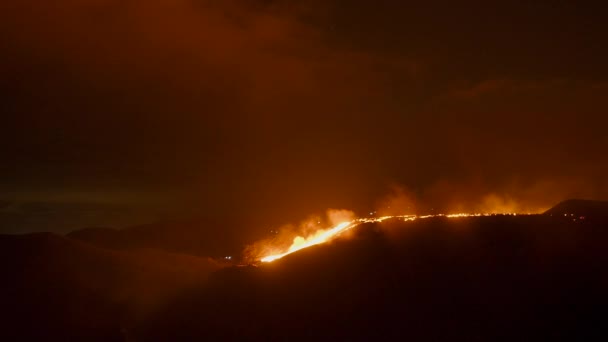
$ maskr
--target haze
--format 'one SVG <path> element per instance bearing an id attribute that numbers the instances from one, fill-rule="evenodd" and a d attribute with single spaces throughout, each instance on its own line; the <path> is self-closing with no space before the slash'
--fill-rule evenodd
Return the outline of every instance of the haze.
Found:
<path id="1" fill-rule="evenodd" d="M 547 208 L 565 198 L 603 199 L 608 195 L 608 137 L 606 123 L 608 81 L 606 23 L 600 3 L 559 1 L 465 1 L 456 6 L 449 1 L 413 2 L 393 1 L 133 0 L 37 1 L 25 0 L 0 3 L 0 110 L 4 117 L 0 129 L 0 225 L 3 234 L 47 230 L 63 232 L 88 226 L 120 227 L 166 219 L 199 217 L 238 222 L 229 229 L 252 237 L 269 228 L 333 208 L 346 208 L 359 212 L 375 210 L 388 193 L 404 192 L 427 208 L 475 210 L 481 205 L 516 206 L 523 211 Z"/>

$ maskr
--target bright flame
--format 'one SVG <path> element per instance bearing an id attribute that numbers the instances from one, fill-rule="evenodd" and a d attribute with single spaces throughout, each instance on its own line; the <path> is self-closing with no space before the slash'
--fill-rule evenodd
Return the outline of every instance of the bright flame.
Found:
<path id="1" fill-rule="evenodd" d="M 327 242 L 344 232 L 364 223 L 378 223 L 390 219 L 400 219 L 406 221 L 413 221 L 419 219 L 426 219 L 435 217 L 458 218 L 489 216 L 494 215 L 487 213 L 476 213 L 474 214 L 462 213 L 456 214 L 443 214 L 419 216 L 415 215 L 387 216 L 372 218 L 362 218 L 340 223 L 334 227 L 329 229 L 323 229 L 319 230 L 305 238 L 301 236 L 294 238 L 293 242 L 286 252 L 279 254 L 267 256 L 260 259 L 261 262 L 268 263 L 282 258 L 290 254 L 309 247 Z M 518 215 L 514 213 L 512 214 L 505 214 L 508 215 Z"/>
<path id="2" fill-rule="evenodd" d="M 332 228 L 327 230 L 319 230 L 307 238 L 304 238 L 299 236 L 294 239 L 293 243 L 288 250 L 288 251 L 282 254 L 268 256 L 261 259 L 262 262 L 271 262 L 275 260 L 279 259 L 287 255 L 308 247 L 323 243 L 327 241 L 338 234 L 350 228 L 354 227 L 355 220 L 350 222 L 343 222 Z"/>

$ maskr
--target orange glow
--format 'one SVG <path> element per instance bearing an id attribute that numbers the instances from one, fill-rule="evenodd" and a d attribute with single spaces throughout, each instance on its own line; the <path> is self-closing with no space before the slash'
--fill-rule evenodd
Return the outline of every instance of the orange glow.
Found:
<path id="1" fill-rule="evenodd" d="M 361 224 L 368 223 L 379 223 L 389 219 L 399 219 L 405 221 L 412 221 L 420 219 L 425 219 L 437 217 L 456 218 L 478 217 L 494 215 L 491 213 L 476 213 L 472 214 L 466 213 L 458 213 L 456 214 L 447 214 L 425 215 L 423 216 L 413 215 L 388 216 L 369 218 L 361 218 L 350 221 L 343 222 L 332 228 L 326 229 L 320 229 L 306 237 L 298 236 L 294 239 L 290 247 L 284 252 L 279 254 L 269 255 L 260 259 L 260 261 L 265 263 L 272 262 L 303 249 L 330 241 L 344 232 L 352 229 Z M 502 215 L 518 215 L 515 213 L 510 214 L 499 214 Z"/>
<path id="2" fill-rule="evenodd" d="M 299 236 L 294 239 L 293 243 L 288 250 L 288 251 L 282 254 L 268 256 L 261 259 L 262 262 L 270 262 L 281 258 L 287 255 L 308 247 L 323 243 L 334 237 L 339 234 L 355 226 L 355 221 L 350 222 L 343 222 L 332 228 L 327 230 L 319 230 L 314 233 L 306 238 Z"/>

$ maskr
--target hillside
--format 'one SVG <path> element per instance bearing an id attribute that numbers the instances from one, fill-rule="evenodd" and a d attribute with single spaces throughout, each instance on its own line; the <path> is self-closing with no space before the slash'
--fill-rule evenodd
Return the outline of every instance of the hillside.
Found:
<path id="1" fill-rule="evenodd" d="M 21 340 L 53 337 L 72 340 L 122 340 L 128 326 L 134 321 L 143 319 L 170 301 L 177 294 L 188 288 L 202 284 L 209 273 L 221 267 L 208 260 L 190 256 L 142 250 L 135 253 L 128 253 L 105 250 L 48 233 L 18 236 L 0 235 L 0 267 L 3 271 L 2 291 L 0 295 L 2 302 L 1 314 L 3 327 L 0 331 L 0 336 Z"/>
<path id="2" fill-rule="evenodd" d="M 0 236 L 0 266 L 4 273 L 2 293 L 2 340 L 38 339 L 103 341 L 264 340 L 356 340 L 399 339 L 412 341 L 589 340 L 608 335 L 603 319 L 608 302 L 608 231 L 602 223 L 544 215 L 453 218 L 440 217 L 406 222 L 396 219 L 360 226 L 349 235 L 329 243 L 308 248 L 271 263 L 244 267 L 225 267 L 199 257 L 173 254 L 157 250 L 111 250 L 52 234 L 37 234 L 21 236 Z"/>
<path id="3" fill-rule="evenodd" d="M 608 201 L 604 201 L 582 200 L 575 199 L 562 202 L 558 204 L 544 213 L 546 215 L 570 217 L 574 219 L 601 220 L 604 221 L 608 220 Z"/>
<path id="4" fill-rule="evenodd" d="M 187 293 L 141 328 L 142 336 L 152 340 L 235 339 L 244 336 L 252 340 L 370 340 L 393 339 L 413 341 L 493 341 L 575 339 L 592 340 L 594 336 L 608 336 L 603 320 L 604 309 L 608 303 L 608 272 L 605 266 L 608 261 L 608 231 L 599 231 L 593 226 L 541 216 L 524 217 L 489 217 L 458 219 L 439 218 L 408 223 L 397 221 L 361 226 L 354 238 L 306 249 L 272 263 L 250 268 L 233 268 L 215 272 L 206 288 Z"/>
<path id="5" fill-rule="evenodd" d="M 236 223 L 228 222 L 188 221 L 163 222 L 129 227 L 122 229 L 98 228 L 90 228 L 78 230 L 68 233 L 67 237 L 88 243 L 101 248 L 116 250 L 153 249 L 195 255 L 205 257 L 213 257 L 217 258 L 231 255 L 235 256 L 239 254 L 247 242 L 244 237 L 228 234 Z"/>

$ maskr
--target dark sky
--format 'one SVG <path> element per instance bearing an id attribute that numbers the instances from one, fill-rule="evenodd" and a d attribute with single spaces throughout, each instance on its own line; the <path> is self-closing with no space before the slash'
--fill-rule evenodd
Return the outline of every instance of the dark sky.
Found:
<path id="1" fill-rule="evenodd" d="M 226 0 L 21 0 L 0 2 L 0 222 L 0 232 L 43 230 L 65 231 L 83 225 L 119 226 L 171 217 L 228 217 L 248 224 L 247 231 L 295 220 L 329 208 L 373 209 L 392 188 L 400 187 L 425 206 L 473 210 L 488 202 L 515 203 L 519 209 L 545 207 L 567 197 L 608 198 L 608 21 L 600 1 L 499 1 Z"/>

